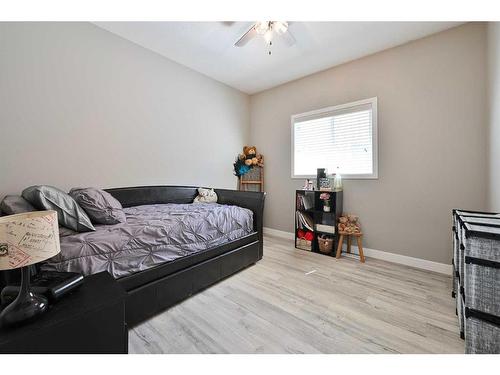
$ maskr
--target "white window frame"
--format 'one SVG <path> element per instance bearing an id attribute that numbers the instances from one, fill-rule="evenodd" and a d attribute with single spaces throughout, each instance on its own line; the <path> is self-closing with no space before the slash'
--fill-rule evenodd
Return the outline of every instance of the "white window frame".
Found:
<path id="1" fill-rule="evenodd" d="M 296 179 L 315 178 L 317 175 L 294 175 L 294 158 L 295 154 L 294 149 L 295 145 L 294 134 L 294 125 L 296 121 L 306 117 L 315 116 L 328 113 L 335 111 L 348 109 L 357 106 L 371 104 L 372 110 L 372 150 L 373 172 L 370 174 L 342 174 L 342 179 L 378 179 L 378 153 L 377 108 L 377 97 L 361 100 L 340 105 L 332 106 L 299 114 L 291 115 L 291 178 Z M 333 173 L 336 171 L 326 171 L 329 173 Z"/>

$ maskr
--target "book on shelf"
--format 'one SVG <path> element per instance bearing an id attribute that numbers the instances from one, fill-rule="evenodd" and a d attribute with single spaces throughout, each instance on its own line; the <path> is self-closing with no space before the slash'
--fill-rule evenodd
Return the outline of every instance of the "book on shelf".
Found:
<path id="1" fill-rule="evenodd" d="M 335 227 L 334 225 L 316 224 L 316 230 L 319 231 L 327 233 L 335 234 Z"/>
<path id="2" fill-rule="evenodd" d="M 297 209 L 302 210 L 308 210 L 314 207 L 314 203 L 313 198 L 307 195 L 299 194 L 297 196 Z"/>
<path id="3" fill-rule="evenodd" d="M 301 229 L 310 231 L 314 231 L 314 221 L 312 220 L 311 216 L 306 213 L 300 212 L 301 211 L 296 211 L 297 223 L 297 229 Z"/>

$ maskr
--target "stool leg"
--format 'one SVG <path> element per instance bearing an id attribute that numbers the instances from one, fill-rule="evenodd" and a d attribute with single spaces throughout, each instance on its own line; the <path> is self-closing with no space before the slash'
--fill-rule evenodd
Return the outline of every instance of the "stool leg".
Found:
<path id="1" fill-rule="evenodd" d="M 336 257 L 337 259 L 340 258 L 342 250 L 343 239 L 343 235 L 341 234 L 339 237 L 338 247 L 337 248 Z"/>
<path id="2" fill-rule="evenodd" d="M 359 252 L 360 260 L 363 264 L 365 261 L 365 259 L 363 251 L 362 242 L 362 237 L 360 236 L 357 237 L 357 241 Z"/>
<path id="3" fill-rule="evenodd" d="M 348 235 L 347 238 L 347 253 L 351 253 L 351 235 Z"/>

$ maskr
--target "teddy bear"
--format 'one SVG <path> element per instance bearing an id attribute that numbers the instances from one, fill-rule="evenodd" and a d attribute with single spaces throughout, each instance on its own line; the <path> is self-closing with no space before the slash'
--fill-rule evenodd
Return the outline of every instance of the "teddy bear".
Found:
<path id="1" fill-rule="evenodd" d="M 243 149 L 243 154 L 239 155 L 240 160 L 244 161 L 245 165 L 250 166 L 263 166 L 263 159 L 262 155 L 258 154 L 255 146 L 244 146 Z"/>
<path id="2" fill-rule="evenodd" d="M 216 203 L 218 198 L 213 188 L 212 189 L 200 188 L 202 187 L 198 188 L 198 196 L 194 199 L 193 203 Z"/>
<path id="3" fill-rule="evenodd" d="M 348 234 L 356 234 L 361 232 L 361 230 L 358 216 L 350 214 L 345 214 L 339 218 L 339 221 L 338 228 L 340 232 L 344 232 Z"/>

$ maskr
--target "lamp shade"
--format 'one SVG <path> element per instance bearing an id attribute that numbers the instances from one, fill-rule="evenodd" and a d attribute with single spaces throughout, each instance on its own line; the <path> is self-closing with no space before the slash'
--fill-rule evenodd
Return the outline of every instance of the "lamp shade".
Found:
<path id="1" fill-rule="evenodd" d="M 0 270 L 5 270 L 18 268 L 37 263 L 52 257 L 60 252 L 59 233 L 57 215 L 56 211 L 36 211 L 25 213 L 0 217 Z"/>

